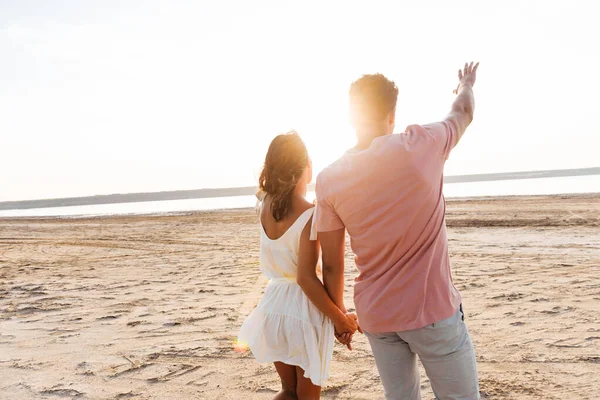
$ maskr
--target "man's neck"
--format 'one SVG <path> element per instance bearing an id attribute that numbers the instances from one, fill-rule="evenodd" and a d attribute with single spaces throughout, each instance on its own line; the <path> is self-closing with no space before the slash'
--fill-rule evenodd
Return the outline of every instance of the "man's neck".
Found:
<path id="1" fill-rule="evenodd" d="M 355 149 L 359 150 L 363 150 L 369 148 L 373 140 L 379 137 L 384 136 L 387 134 L 384 129 L 376 129 L 378 130 L 361 131 L 357 133 L 358 140 L 356 145 Z"/>

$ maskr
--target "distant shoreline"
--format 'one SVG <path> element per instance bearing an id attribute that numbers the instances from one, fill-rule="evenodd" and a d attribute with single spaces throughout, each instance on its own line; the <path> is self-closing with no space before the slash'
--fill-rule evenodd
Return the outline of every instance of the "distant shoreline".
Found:
<path id="1" fill-rule="evenodd" d="M 255 211 L 256 207 L 250 207 L 230 208 L 220 208 L 201 210 L 159 211 L 153 211 L 138 213 L 87 214 L 59 215 L 32 215 L 0 216 L 0 223 L 11 221 L 31 221 L 74 220 L 78 221 L 91 220 L 132 220 L 138 218 L 141 220 L 155 217 L 164 218 L 174 218 L 188 216 L 212 214 L 213 215 L 224 215 L 227 213 L 238 213 L 248 211 Z M 451 205 L 453 204 L 484 203 L 492 203 L 510 201 L 547 201 L 552 198 L 558 201 L 568 200 L 583 201 L 595 201 L 600 199 L 600 193 L 563 193 L 565 194 L 508 195 L 470 196 L 446 198 L 447 204 Z"/>
<path id="2" fill-rule="evenodd" d="M 0 210 L 13 210 L 78 206 L 159 201 L 203 198 L 230 197 L 255 195 L 257 188 L 252 186 L 251 187 L 223 188 L 169 191 L 102 195 L 78 197 L 0 202 Z M 600 167 L 587 168 L 554 170 L 530 171 L 503 173 L 477 174 L 448 176 L 444 178 L 444 183 L 457 183 L 528 179 L 551 178 L 575 176 L 600 175 Z M 314 185 L 310 185 L 310 190 L 314 190 Z"/>

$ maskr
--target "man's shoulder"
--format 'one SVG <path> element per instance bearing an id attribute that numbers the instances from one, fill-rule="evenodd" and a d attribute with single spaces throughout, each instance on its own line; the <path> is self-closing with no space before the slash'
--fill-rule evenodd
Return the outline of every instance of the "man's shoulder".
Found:
<path id="1" fill-rule="evenodd" d="M 407 135 L 415 135 L 434 136 L 440 132 L 446 132 L 453 128 L 453 124 L 449 119 L 444 119 L 444 120 L 436 122 L 421 125 L 419 124 L 414 124 L 407 126 L 406 131 L 405 131 Z"/>
<path id="2" fill-rule="evenodd" d="M 320 179 L 322 181 L 327 180 L 335 176 L 341 172 L 341 167 L 344 163 L 343 161 L 346 156 L 346 153 L 340 157 L 330 164 L 325 167 L 317 176 L 317 183 Z"/>
<path id="3" fill-rule="evenodd" d="M 318 197 L 323 197 L 329 194 L 334 183 L 339 182 L 340 177 L 344 174 L 344 170 L 343 166 L 347 164 L 344 160 L 347 154 L 345 152 L 343 155 L 333 162 L 324 168 L 317 176 L 316 181 L 316 185 L 315 189 Z"/>

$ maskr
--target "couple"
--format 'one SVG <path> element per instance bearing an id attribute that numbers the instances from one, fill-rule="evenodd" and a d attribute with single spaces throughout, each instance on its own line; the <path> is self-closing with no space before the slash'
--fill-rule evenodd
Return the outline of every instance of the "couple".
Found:
<path id="1" fill-rule="evenodd" d="M 295 132 L 277 136 L 270 144 L 259 183 L 262 194 L 259 209 L 261 232 L 260 267 L 269 280 L 263 299 L 242 325 L 238 341 L 248 345 L 258 362 L 273 362 L 282 382 L 282 389 L 274 399 L 317 399 L 328 375 L 335 337 L 350 349 L 353 334 L 358 330 L 368 337 L 382 381 L 386 399 L 421 399 L 416 355 L 420 357 L 437 399 L 479 399 L 475 354 L 463 314 L 460 294 L 452 283 L 445 223 L 445 200 L 442 193 L 444 163 L 472 120 L 474 108 L 473 88 L 478 65 L 471 63 L 459 71 L 456 98 L 446 119 L 439 123 L 409 126 L 402 134 L 393 134 L 398 90 L 395 84 L 380 74 L 363 76 L 350 86 L 350 119 L 357 135 L 357 145 L 319 174 L 316 181 L 316 206 L 305 200 L 307 186 L 312 179 L 312 166 L 305 145 Z M 355 280 L 354 294 L 357 316 L 347 311 L 343 303 L 345 239 L 348 231 L 359 275 Z M 318 264 L 322 252 L 322 278 Z"/>

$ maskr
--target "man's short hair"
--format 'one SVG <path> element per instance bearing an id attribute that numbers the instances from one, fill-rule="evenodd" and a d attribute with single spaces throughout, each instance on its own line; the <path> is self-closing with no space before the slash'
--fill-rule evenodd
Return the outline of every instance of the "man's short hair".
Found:
<path id="1" fill-rule="evenodd" d="M 384 119 L 396 106 L 398 93 L 398 89 L 395 83 L 387 78 L 381 73 L 364 75 L 351 84 L 349 93 L 350 101 L 350 109 L 352 114 L 352 120 L 359 123 L 367 123 L 378 122 Z"/>

